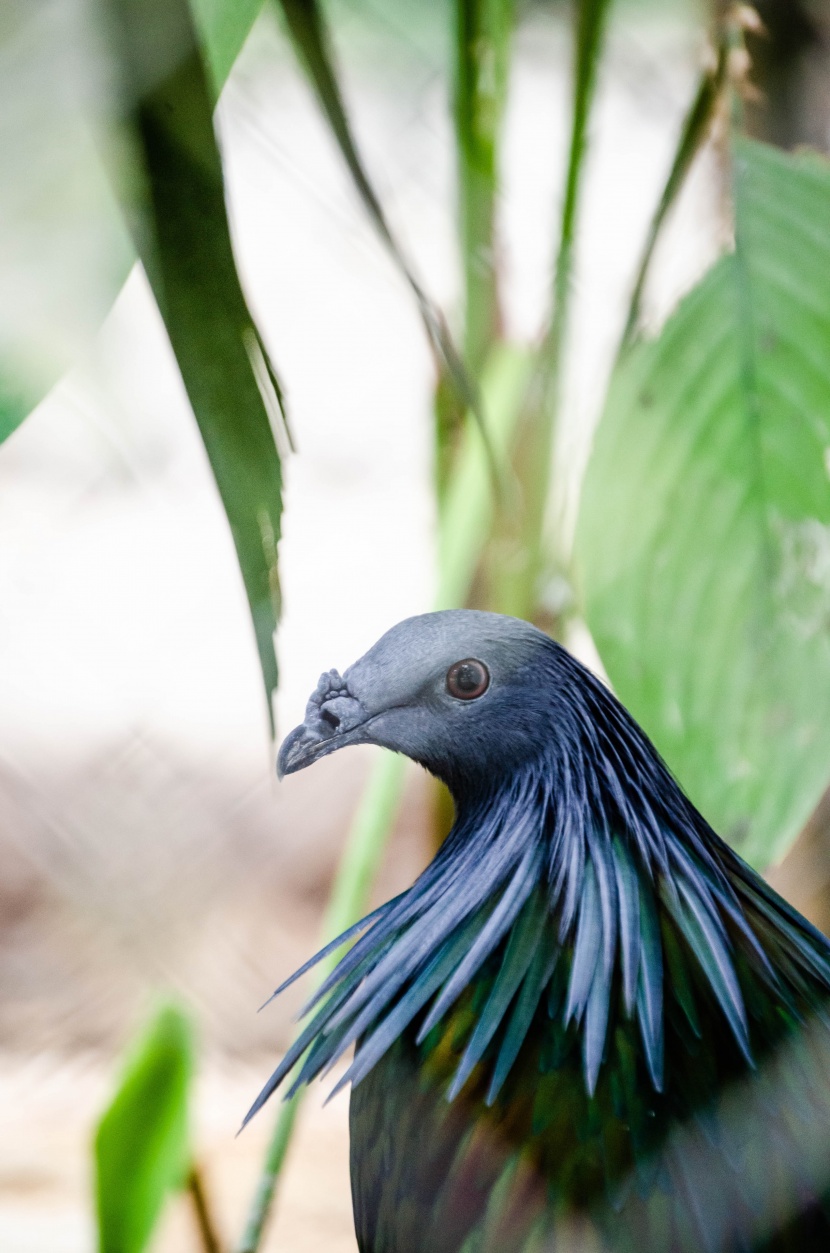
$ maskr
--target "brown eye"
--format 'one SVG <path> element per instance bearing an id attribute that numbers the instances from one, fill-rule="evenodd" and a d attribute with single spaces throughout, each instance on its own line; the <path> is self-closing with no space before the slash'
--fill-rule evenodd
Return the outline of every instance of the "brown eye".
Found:
<path id="1" fill-rule="evenodd" d="M 490 680 L 489 672 L 483 663 L 475 659 L 464 659 L 454 664 L 447 673 L 446 684 L 449 694 L 458 699 L 468 701 L 478 698 L 487 690 Z"/>

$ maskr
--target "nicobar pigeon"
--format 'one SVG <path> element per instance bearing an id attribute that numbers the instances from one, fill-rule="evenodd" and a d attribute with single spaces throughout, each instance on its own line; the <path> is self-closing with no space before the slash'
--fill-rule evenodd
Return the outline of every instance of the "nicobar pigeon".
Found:
<path id="1" fill-rule="evenodd" d="M 641 1253 L 737 1250 L 830 1250 L 830 1027 L 830 945 L 723 842 L 683 793 L 643 731 L 606 687 L 561 647 L 526 622 L 484 612 L 448 611 L 411 618 L 392 629 L 343 675 L 325 673 L 309 701 L 304 723 L 288 735 L 278 756 L 281 775 L 296 771 L 347 745 L 373 743 L 409 756 L 448 785 L 457 811 L 451 832 L 417 882 L 339 938 L 354 941 L 304 1011 L 314 1015 L 258 1097 L 252 1115 L 301 1060 L 294 1088 L 322 1074 L 354 1043 L 355 1055 L 339 1086 L 350 1082 L 351 1177 L 357 1242 L 362 1253 L 500 1253 L 618 1249 Z"/>

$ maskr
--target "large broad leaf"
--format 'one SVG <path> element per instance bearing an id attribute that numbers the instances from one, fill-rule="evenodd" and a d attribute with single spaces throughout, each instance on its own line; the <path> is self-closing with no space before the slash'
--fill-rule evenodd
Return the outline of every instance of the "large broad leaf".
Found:
<path id="1" fill-rule="evenodd" d="M 583 490 L 576 548 L 588 620 L 614 687 L 651 736 L 706 817 L 749 859 L 761 866 L 783 854 L 830 778 L 830 213 L 830 165 L 813 155 L 790 156 L 746 140 L 733 151 L 736 249 L 718 262 L 670 319 L 656 343 L 639 343 L 623 357 L 612 383 Z"/>
<path id="2" fill-rule="evenodd" d="M 189 1164 L 188 1117 L 188 1092 L 193 1071 L 193 1048 L 189 1024 L 180 1011 L 170 1006 L 161 1010 L 129 1060 L 114 1098 L 101 1120 L 95 1137 L 96 1193 L 100 1253 L 138 1253 L 145 1248 L 170 1192 L 184 1184 Z"/>
<path id="3" fill-rule="evenodd" d="M 248 309 L 236 271 L 225 204 L 222 166 L 213 128 L 211 94 L 187 0 L 110 0 L 125 93 L 125 119 L 136 157 L 132 180 L 120 183 L 125 205 L 132 219 L 137 246 L 154 291 L 194 411 L 231 528 L 253 620 L 270 713 L 277 672 L 273 638 L 279 607 L 276 559 L 282 504 L 281 468 L 271 423 L 281 423 L 279 386 Z"/>

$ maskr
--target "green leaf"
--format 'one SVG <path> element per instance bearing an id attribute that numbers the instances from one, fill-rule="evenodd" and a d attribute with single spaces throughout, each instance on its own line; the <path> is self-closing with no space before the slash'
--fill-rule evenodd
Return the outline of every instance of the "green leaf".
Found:
<path id="1" fill-rule="evenodd" d="M 95 1139 L 96 1193 L 100 1253 L 138 1253 L 146 1247 L 169 1193 L 183 1185 L 189 1165 L 188 1116 L 188 1093 L 193 1071 L 193 1048 L 190 1026 L 180 1009 L 170 1006 L 162 1008 L 137 1046 L 124 1071 L 116 1095 L 100 1121 Z"/>
<path id="2" fill-rule="evenodd" d="M 706 817 L 748 858 L 760 867 L 783 854 L 816 803 L 830 776 L 830 312 L 830 165 L 814 155 L 793 156 L 744 140 L 734 150 L 735 251 L 718 262 L 669 320 L 657 342 L 636 344 L 621 360 L 612 383 L 584 485 L 577 544 L 587 618 L 606 668 L 619 695 L 639 719 Z"/>
<path id="3" fill-rule="evenodd" d="M 127 118 L 144 178 L 121 190 L 133 220 L 136 243 L 157 300 L 203 440 L 231 528 L 252 617 L 270 711 L 278 678 L 273 638 L 279 611 L 276 553 L 279 538 L 282 501 L 281 467 L 271 423 L 281 427 L 281 390 L 245 301 L 236 270 L 225 205 L 222 166 L 213 129 L 210 92 L 186 0 L 110 0 L 120 33 L 120 52 L 125 82 L 132 85 Z"/>

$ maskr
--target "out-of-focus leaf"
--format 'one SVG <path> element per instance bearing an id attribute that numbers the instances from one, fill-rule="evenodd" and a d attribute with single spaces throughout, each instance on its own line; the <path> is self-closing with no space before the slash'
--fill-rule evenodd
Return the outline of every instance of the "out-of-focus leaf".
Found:
<path id="1" fill-rule="evenodd" d="M 514 19 L 513 0 L 454 0 L 454 109 L 459 191 L 459 225 L 465 284 L 465 358 L 469 368 L 477 373 L 498 333 L 500 320 L 497 275 L 497 253 L 494 221 L 499 178 L 498 143 L 507 90 L 510 44 Z"/>
<path id="2" fill-rule="evenodd" d="M 42 362 L 37 369 L 37 381 L 30 377 L 16 386 L 13 375 L 17 364 L 0 359 L 0 438 L 0 444 L 14 431 L 18 428 L 38 402 L 41 392 L 47 390 L 49 384 L 55 381 L 53 372 L 45 370 Z"/>
<path id="3" fill-rule="evenodd" d="M 498 480 L 500 476 L 492 448 L 476 379 L 465 367 L 449 332 L 443 315 L 426 293 L 411 264 L 393 233 L 357 146 L 345 106 L 325 16 L 317 0 L 277 0 L 285 17 L 292 43 L 304 67 L 360 197 L 375 227 L 415 297 L 423 323 L 441 365 L 444 378 L 448 379 L 458 409 L 471 410 L 481 429 L 492 475 Z M 505 5 L 510 0 L 496 0 L 500 4 Z"/>
<path id="4" fill-rule="evenodd" d="M 106 131 L 109 67 L 96 22 L 97 7 L 63 0 L 4 0 L 0 25 L 0 217 L 3 241 L 0 268 L 0 442 L 10 434 L 90 342 L 129 271 L 134 255 L 111 187 L 99 159 L 96 142 Z"/>
<path id="5" fill-rule="evenodd" d="M 814 155 L 792 156 L 743 140 L 734 151 L 735 251 L 719 261 L 673 315 L 656 342 L 636 344 L 621 360 L 612 383 L 584 486 L 576 544 L 588 621 L 615 689 L 643 724 L 706 817 L 759 867 L 781 856 L 813 808 L 830 777 L 830 303 L 830 164 Z"/>
<path id="6" fill-rule="evenodd" d="M 96 1193 L 100 1253 L 139 1253 L 145 1249 L 169 1193 L 184 1184 L 189 1164 L 188 1117 L 188 1093 L 193 1071 L 193 1046 L 189 1023 L 180 1010 L 169 1005 L 160 1011 L 127 1064 L 114 1099 L 100 1121 L 95 1139 Z"/>
<path id="7" fill-rule="evenodd" d="M 225 82 L 263 5 L 264 0 L 190 0 L 217 95 Z"/>
<path id="8" fill-rule="evenodd" d="M 213 129 L 210 94 L 186 0 L 110 0 L 118 27 L 124 80 L 132 87 L 126 114 L 144 175 L 141 185 L 123 192 L 133 220 L 137 246 L 152 284 L 228 517 L 252 615 L 270 715 L 277 674 L 273 637 L 279 610 L 276 552 L 280 531 L 282 492 L 280 461 L 271 424 L 281 424 L 280 389 L 245 300 L 236 271 L 225 205 L 222 167 Z"/>

